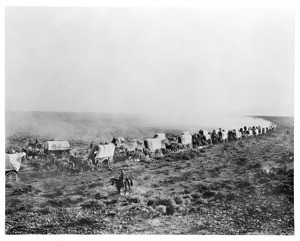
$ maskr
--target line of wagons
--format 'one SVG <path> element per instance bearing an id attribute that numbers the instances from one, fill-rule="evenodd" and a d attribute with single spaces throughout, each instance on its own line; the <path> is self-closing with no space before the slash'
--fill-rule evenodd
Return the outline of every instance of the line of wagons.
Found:
<path id="1" fill-rule="evenodd" d="M 48 141 L 44 144 L 40 143 L 36 140 L 35 142 L 29 142 L 27 148 L 22 148 L 22 152 L 16 154 L 14 150 L 8 150 L 5 157 L 5 168 L 6 182 L 14 182 L 18 177 L 18 173 L 21 166 L 21 162 L 25 162 L 28 156 L 35 157 L 48 157 L 53 155 L 59 158 L 67 157 L 70 155 L 71 147 L 69 141 Z"/>
<path id="2" fill-rule="evenodd" d="M 195 148 L 203 146 L 212 144 L 216 144 L 231 141 L 235 141 L 242 138 L 264 134 L 271 130 L 275 129 L 276 125 L 272 123 L 271 125 L 262 127 L 261 126 L 245 127 L 238 129 L 226 130 L 219 128 L 217 131 L 216 129 L 210 132 L 204 130 L 200 130 L 199 132 L 192 135 L 189 131 L 184 131 L 180 134 L 166 137 L 166 133 L 160 133 L 156 134 L 153 138 L 149 138 L 142 140 L 133 140 L 125 144 L 124 139 L 120 140 L 116 138 L 113 142 L 116 146 L 123 147 L 128 153 L 139 150 L 144 152 L 144 154 L 149 154 L 161 151 L 168 150 L 172 150 L 172 151 L 184 148 Z"/>
<path id="3" fill-rule="evenodd" d="M 202 146 L 237 140 L 241 138 L 264 134 L 276 128 L 276 124 L 270 124 L 272 125 L 261 127 L 262 126 L 244 127 L 239 129 L 227 130 L 220 129 L 209 132 L 201 129 L 198 133 L 192 135 L 187 130 L 176 136 L 169 136 L 167 137 L 165 133 L 156 133 L 153 138 L 147 138 L 143 140 L 136 140 L 125 141 L 124 137 L 114 138 L 111 143 L 95 145 L 91 142 L 88 158 L 94 162 L 102 163 L 106 161 L 109 163 L 113 162 L 116 147 L 120 150 L 124 150 L 129 158 L 133 156 L 136 151 L 142 152 L 146 155 L 156 154 L 168 150 L 176 150 L 184 148 L 196 148 Z M 49 157 L 54 155 L 58 158 L 68 158 L 71 154 L 72 149 L 69 141 L 47 141 L 45 145 L 39 143 L 36 139 L 35 143 L 28 143 L 28 149 L 22 149 L 22 153 L 6 154 L 6 165 L 5 172 L 7 181 L 11 181 L 16 180 L 19 169 L 22 161 L 30 151 L 34 152 L 41 156 Z"/>

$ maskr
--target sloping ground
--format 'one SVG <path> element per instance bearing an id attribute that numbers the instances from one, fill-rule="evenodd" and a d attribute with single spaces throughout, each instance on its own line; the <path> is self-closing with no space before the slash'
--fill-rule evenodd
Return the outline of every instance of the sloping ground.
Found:
<path id="1" fill-rule="evenodd" d="M 293 149 L 293 119 L 285 118 L 268 118 L 279 126 L 271 133 L 253 138 L 245 139 L 232 143 L 211 146 L 204 149 L 190 150 L 174 154 L 169 154 L 158 160 L 146 162 L 136 162 L 120 161 L 114 164 L 114 171 L 106 169 L 73 175 L 63 173 L 52 170 L 44 171 L 26 166 L 20 173 L 20 179 L 18 183 L 6 186 L 6 234 L 32 234 L 36 233 L 45 234 L 74 234 L 78 233 L 91 234 L 137 233 L 142 234 L 286 234 L 290 235 L 294 234 L 294 203 L 293 190 L 294 186 Z M 110 177 L 117 177 L 121 168 L 133 179 L 134 185 L 129 194 L 118 195 L 115 188 L 109 184 Z M 77 147 L 81 147 L 80 141 Z"/>

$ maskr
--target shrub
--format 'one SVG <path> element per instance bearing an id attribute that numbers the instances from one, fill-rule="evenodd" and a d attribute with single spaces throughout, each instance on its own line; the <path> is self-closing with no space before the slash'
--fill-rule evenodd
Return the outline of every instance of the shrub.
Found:
<path id="1" fill-rule="evenodd" d="M 191 202 L 190 198 L 186 198 L 184 201 L 184 204 L 188 206 L 189 204 L 190 206 Z"/>
<path id="2" fill-rule="evenodd" d="M 147 202 L 147 206 L 159 206 L 161 205 L 166 207 L 166 215 L 172 215 L 174 213 L 177 206 L 176 202 L 170 197 L 157 197 L 153 200 L 154 199 L 149 199 Z"/>
<path id="3" fill-rule="evenodd" d="M 252 164 L 248 165 L 249 170 L 250 169 L 254 169 L 261 168 L 261 164 L 259 163 L 254 163 L 256 164 Z"/>
<path id="4" fill-rule="evenodd" d="M 174 160 L 170 157 L 165 157 L 165 159 L 163 159 L 167 162 L 172 162 Z"/>
<path id="5" fill-rule="evenodd" d="M 281 183 L 277 185 L 272 187 L 271 190 L 271 195 L 281 195 L 279 194 L 293 195 L 293 187 L 290 186 L 290 185 L 282 183 Z"/>
<path id="6" fill-rule="evenodd" d="M 237 188 L 238 188 L 242 189 L 251 187 L 251 186 L 250 182 L 246 181 L 240 181 L 239 183 L 238 181 Z"/>
<path id="7" fill-rule="evenodd" d="M 191 196 L 193 199 L 197 199 L 201 197 L 200 196 L 198 193 L 192 193 Z"/>
<path id="8" fill-rule="evenodd" d="M 261 184 L 265 183 L 269 181 L 270 180 L 265 177 L 263 177 L 259 179 L 258 180 L 257 182 Z"/>
<path id="9" fill-rule="evenodd" d="M 184 189 L 184 194 L 189 194 L 191 191 L 188 189 Z"/>
<path id="10" fill-rule="evenodd" d="M 191 198 L 190 197 L 190 195 L 183 195 L 183 199 Z"/>
<path id="11" fill-rule="evenodd" d="M 206 199 L 201 198 L 197 199 L 194 203 L 195 204 L 207 205 L 208 203 L 208 201 L 204 200 Z"/>
<path id="12" fill-rule="evenodd" d="M 177 205 L 173 199 L 169 197 L 162 197 L 157 200 L 159 205 L 165 205 L 166 207 L 166 214 L 173 214 L 177 206 Z"/>
<path id="13" fill-rule="evenodd" d="M 227 197 L 226 196 L 226 195 L 221 192 L 216 192 L 213 198 L 213 200 L 222 200 Z"/>
<path id="14" fill-rule="evenodd" d="M 208 191 L 205 191 L 202 195 L 203 198 L 209 198 L 214 196 L 215 194 L 215 192 L 207 190 Z"/>
<path id="15" fill-rule="evenodd" d="M 252 192 L 256 189 L 255 188 L 249 181 L 241 181 L 237 183 L 236 187 L 243 190 L 244 191 L 248 192 Z"/>
<path id="16" fill-rule="evenodd" d="M 127 201 L 130 203 L 140 203 L 141 201 L 141 197 L 139 196 L 135 196 L 131 197 L 127 197 Z"/>
<path id="17" fill-rule="evenodd" d="M 34 160 L 33 162 L 32 160 L 31 166 L 32 166 L 36 169 L 38 169 L 36 170 L 40 169 L 41 165 L 39 161 Z"/>
<path id="18" fill-rule="evenodd" d="M 182 157 L 183 160 L 189 160 L 191 158 L 186 154 L 185 153 Z"/>
<path id="19" fill-rule="evenodd" d="M 160 205 L 155 208 L 156 210 L 157 211 L 162 214 L 165 214 L 167 209 L 166 206 L 162 205 Z"/>
<path id="20" fill-rule="evenodd" d="M 226 200 L 229 201 L 233 200 L 235 198 L 235 194 L 234 193 L 230 193 L 226 195 Z"/>
<path id="21" fill-rule="evenodd" d="M 49 207 L 45 207 L 41 209 L 40 208 L 39 213 L 40 213 L 44 215 L 46 215 L 50 213 L 51 213 L 51 208 Z"/>
<path id="22" fill-rule="evenodd" d="M 247 158 L 243 157 L 240 157 L 236 162 L 236 164 L 240 166 L 244 166 L 248 161 Z"/>
<path id="23" fill-rule="evenodd" d="M 94 198 L 95 196 L 95 199 L 101 200 L 99 199 L 106 199 L 109 197 L 106 195 L 104 195 L 100 193 L 96 193 L 98 194 L 95 194 Z"/>
<path id="24" fill-rule="evenodd" d="M 203 192 L 209 189 L 208 188 L 208 187 L 200 183 L 197 187 L 198 191 L 202 193 Z"/>
<path id="25" fill-rule="evenodd" d="M 150 198 L 147 202 L 147 206 L 151 206 L 154 205 L 155 201 L 151 199 Z"/>
<path id="26" fill-rule="evenodd" d="M 182 197 L 183 196 L 175 196 L 174 199 L 175 203 L 178 204 L 183 204 L 183 200 L 184 201 Z"/>

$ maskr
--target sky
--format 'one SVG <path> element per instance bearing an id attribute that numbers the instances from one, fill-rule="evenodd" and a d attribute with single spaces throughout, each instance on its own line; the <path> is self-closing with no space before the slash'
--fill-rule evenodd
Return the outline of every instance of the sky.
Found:
<path id="1" fill-rule="evenodd" d="M 5 14 L 5 110 L 38 111 L 104 112 L 113 113 L 157 113 L 172 114 L 181 113 L 247 115 L 294 115 L 294 11 L 290 9 L 279 9 L 257 8 L 250 9 L 178 8 L 95 8 L 15 7 L 6 7 Z"/>

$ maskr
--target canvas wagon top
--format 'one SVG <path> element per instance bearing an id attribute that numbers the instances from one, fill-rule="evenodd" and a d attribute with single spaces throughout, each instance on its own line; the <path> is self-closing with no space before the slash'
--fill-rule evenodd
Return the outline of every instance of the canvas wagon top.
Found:
<path id="1" fill-rule="evenodd" d="M 69 150 L 71 146 L 69 142 L 70 141 L 47 141 L 46 143 L 48 151 L 49 150 Z"/>
<path id="2" fill-rule="evenodd" d="M 24 154 L 22 153 L 17 153 L 13 154 L 6 154 L 5 157 L 5 171 L 12 171 L 14 170 L 18 172 L 20 168 L 21 164 L 21 161 Z"/>

